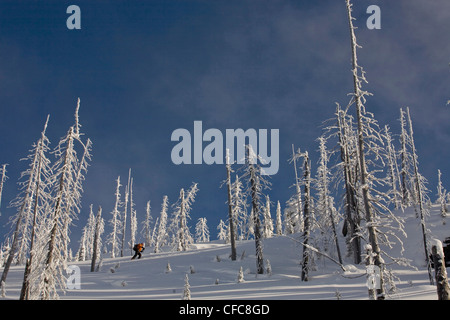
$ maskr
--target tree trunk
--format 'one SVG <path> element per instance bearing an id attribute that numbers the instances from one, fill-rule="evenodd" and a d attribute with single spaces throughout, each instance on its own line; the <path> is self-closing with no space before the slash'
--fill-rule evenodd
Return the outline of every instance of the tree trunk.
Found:
<path id="1" fill-rule="evenodd" d="M 251 162 L 250 157 L 250 152 L 248 147 L 247 150 L 247 161 L 249 161 L 250 171 L 250 175 L 251 193 L 253 214 L 254 224 L 254 231 L 256 252 L 257 262 L 257 274 L 264 274 L 264 265 L 262 247 L 261 237 L 261 233 L 259 205 L 259 192 L 258 188 L 259 188 L 256 175 L 255 168 Z"/>
<path id="2" fill-rule="evenodd" d="M 310 167 L 308 153 L 306 152 L 304 156 L 305 157 L 304 164 L 304 177 L 305 181 L 304 196 L 304 208 L 303 212 L 304 214 L 304 223 L 303 244 L 302 267 L 302 272 L 301 277 L 302 281 L 308 281 L 308 276 L 309 252 L 308 245 L 310 234 L 310 189 Z"/>
<path id="3" fill-rule="evenodd" d="M 444 255 L 442 248 L 442 243 L 438 240 L 434 240 L 439 243 L 433 244 L 432 249 L 432 255 L 435 271 L 435 277 L 437 288 L 438 300 L 450 300 L 450 291 L 445 264 L 445 260 Z"/>
<path id="4" fill-rule="evenodd" d="M 231 254 L 231 260 L 234 261 L 236 260 L 236 242 L 235 227 L 233 209 L 234 206 L 232 201 L 231 180 L 231 166 L 229 156 L 229 149 L 227 149 L 226 160 L 227 177 L 227 181 L 228 205 L 229 226 L 230 232 Z"/>

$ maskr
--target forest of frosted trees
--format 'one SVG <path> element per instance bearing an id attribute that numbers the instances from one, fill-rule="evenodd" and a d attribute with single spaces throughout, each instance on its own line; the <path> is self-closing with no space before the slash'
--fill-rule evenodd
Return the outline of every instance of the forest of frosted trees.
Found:
<path id="1" fill-rule="evenodd" d="M 236 242 L 250 240 L 255 241 L 256 263 L 256 274 L 267 272 L 264 257 L 264 239 L 286 235 L 299 243 L 300 273 L 302 281 L 309 281 L 309 273 L 315 265 L 315 260 L 322 258 L 343 268 L 346 263 L 374 265 L 381 270 L 381 289 L 369 289 L 369 298 L 384 299 L 386 286 L 392 276 L 389 269 L 392 263 L 409 264 L 405 258 L 389 256 L 388 249 L 395 245 L 402 245 L 405 237 L 403 209 L 414 207 L 423 238 L 423 260 L 427 266 L 431 283 L 430 241 L 426 225 L 432 194 L 443 218 L 448 214 L 447 204 L 450 198 L 441 181 L 441 177 L 445 172 L 438 171 L 438 185 L 436 193 L 427 189 L 427 180 L 420 172 L 420 165 L 414 141 L 414 123 L 408 107 L 399 108 L 398 120 L 388 124 L 380 124 L 370 110 L 371 94 L 364 90 L 366 75 L 357 58 L 358 47 L 350 0 L 346 0 L 351 48 L 351 71 L 348 75 L 353 81 L 350 99 L 345 105 L 336 104 L 335 113 L 324 119 L 323 134 L 316 139 L 316 150 L 295 149 L 295 141 L 292 141 L 292 156 L 288 160 L 292 167 L 292 188 L 285 190 L 285 199 L 270 199 L 270 190 L 276 188 L 262 173 L 250 144 L 246 149 L 246 165 L 231 164 L 227 155 L 223 172 L 224 182 L 218 181 L 226 201 L 220 223 L 216 226 L 209 226 L 205 216 L 193 222 L 191 217 L 199 187 L 196 182 L 179 190 L 179 195 L 172 204 L 166 194 L 157 206 L 148 201 L 139 222 L 133 191 L 133 178 L 131 168 L 127 177 L 118 176 L 114 183 L 115 193 L 111 195 L 112 212 L 102 212 L 102 208 L 90 206 L 88 221 L 80 221 L 84 225 L 80 239 L 71 239 L 70 227 L 80 212 L 82 188 L 91 159 L 92 141 L 84 137 L 79 120 L 80 100 L 76 104 L 74 123 L 52 150 L 46 134 L 47 125 L 52 125 L 48 116 L 40 135 L 25 159 L 28 167 L 20 176 L 18 196 L 9 204 L 16 212 L 10 219 L 11 231 L 3 242 L 0 255 L 3 268 L 1 280 L 2 291 L 7 290 L 7 274 L 12 265 L 25 265 L 21 299 L 56 299 L 65 286 L 67 262 L 91 260 L 91 271 L 95 273 L 103 258 L 116 258 L 130 255 L 134 243 L 139 239 L 144 239 L 146 249 L 154 254 L 163 251 L 187 251 L 193 244 L 209 242 L 212 236 L 230 245 L 230 260 L 236 260 Z M 0 166 L 0 204 L 7 171 L 7 164 Z M 311 162 L 310 155 L 316 152 L 320 160 L 316 163 Z M 73 253 L 68 244 L 75 242 L 78 249 Z M 186 289 L 190 285 L 186 276 Z"/>

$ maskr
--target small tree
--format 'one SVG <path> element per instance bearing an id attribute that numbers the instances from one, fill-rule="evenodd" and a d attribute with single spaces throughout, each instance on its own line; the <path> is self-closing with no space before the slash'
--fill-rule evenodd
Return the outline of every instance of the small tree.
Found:
<path id="1" fill-rule="evenodd" d="M 207 224 L 207 219 L 205 218 L 199 218 L 197 223 L 196 226 L 196 241 L 197 243 L 202 242 L 208 242 L 210 241 L 209 230 Z"/>
<path id="2" fill-rule="evenodd" d="M 182 299 L 185 300 L 191 300 L 191 296 L 189 280 L 188 274 L 186 274 L 185 277 L 185 283 L 183 293 Z"/>
<path id="3" fill-rule="evenodd" d="M 217 236 L 219 240 L 224 241 L 226 242 L 224 243 L 228 243 L 228 237 L 227 226 L 222 219 L 221 219 L 217 228 L 219 231 L 218 236 Z"/>
<path id="4" fill-rule="evenodd" d="M 246 280 L 244 280 L 244 275 L 242 265 L 239 270 L 239 271 L 237 279 L 237 283 L 242 283 Z"/>

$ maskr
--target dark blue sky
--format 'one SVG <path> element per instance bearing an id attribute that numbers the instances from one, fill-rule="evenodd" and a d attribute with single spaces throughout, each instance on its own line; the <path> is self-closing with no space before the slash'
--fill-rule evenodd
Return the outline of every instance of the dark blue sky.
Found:
<path id="1" fill-rule="evenodd" d="M 293 144 L 311 152 L 314 166 L 317 156 L 317 138 L 322 132 L 321 123 L 333 116 L 336 101 L 345 105 L 352 90 L 349 37 L 344 0 L 298 1 L 289 0 L 199 1 L 146 1 L 1 1 L 0 9 L 0 163 L 8 163 L 8 180 L 5 186 L 0 221 L 3 233 L 10 229 L 4 226 L 12 212 L 6 205 L 17 193 L 17 180 L 25 165 L 18 160 L 25 157 L 32 143 L 38 139 L 47 115 L 51 115 L 47 133 L 54 147 L 72 123 L 77 97 L 81 97 L 80 120 L 83 132 L 93 141 L 93 160 L 84 184 L 83 207 L 73 231 L 72 246 L 77 247 L 80 228 L 85 224 L 90 204 L 101 205 L 107 221 L 114 204 L 115 180 L 119 174 L 125 182 L 129 167 L 133 170 L 135 199 L 138 219 L 143 220 L 146 201 L 151 200 L 153 217 L 158 216 L 163 195 L 168 195 L 172 204 L 177 200 L 180 187 L 188 188 L 192 181 L 198 182 L 200 190 L 192 212 L 191 229 L 199 217 L 207 217 L 211 233 L 215 238 L 218 219 L 227 219 L 226 190 L 218 188 L 225 177 L 225 167 L 216 165 L 174 165 L 171 161 L 171 133 L 178 128 L 185 128 L 192 132 L 194 120 L 202 120 L 204 128 L 233 129 L 237 128 L 280 129 L 280 171 L 270 179 L 273 185 L 269 193 L 273 201 L 280 200 L 282 207 L 292 193 L 293 169 L 287 162 Z M 374 94 L 365 106 L 373 112 L 381 125 L 389 124 L 393 133 L 399 133 L 399 107 L 409 106 L 412 114 L 421 172 L 428 178 L 431 198 L 436 196 L 437 168 L 442 170 L 445 188 L 450 189 L 450 171 L 447 166 L 450 155 L 450 106 L 445 105 L 450 96 L 450 3 L 446 0 L 427 1 L 423 0 L 358 0 L 354 7 L 359 45 L 359 62 L 366 70 L 369 83 L 365 88 Z M 366 9 L 373 3 L 381 7 L 382 30 L 366 29 Z M 66 9 L 73 3 L 81 8 L 81 30 L 68 30 Z"/>

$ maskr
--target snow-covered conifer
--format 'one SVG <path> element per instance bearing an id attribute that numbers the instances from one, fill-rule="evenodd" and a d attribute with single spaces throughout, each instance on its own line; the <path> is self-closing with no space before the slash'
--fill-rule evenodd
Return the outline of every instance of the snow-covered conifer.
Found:
<path id="1" fill-rule="evenodd" d="M 168 198 L 166 194 L 163 198 L 163 202 L 162 203 L 160 216 L 158 229 L 155 241 L 154 253 L 158 253 L 161 247 L 162 246 L 166 243 L 167 239 L 167 224 L 168 212 L 167 214 L 168 206 Z"/>
<path id="2" fill-rule="evenodd" d="M 386 125 L 384 129 L 384 134 L 386 141 L 386 153 L 388 174 L 387 175 L 387 182 L 390 188 L 389 193 L 389 197 L 394 205 L 395 209 L 399 209 L 401 206 L 401 194 L 398 189 L 398 185 L 399 185 L 398 181 L 399 173 L 397 162 L 397 158 L 395 148 L 392 142 L 391 134 L 387 125 Z"/>
<path id="3" fill-rule="evenodd" d="M 126 238 L 126 230 L 127 222 L 128 206 L 130 189 L 131 177 L 131 167 L 129 170 L 128 180 L 128 184 L 125 188 L 124 203 L 123 207 L 122 224 L 122 232 L 121 247 L 120 256 L 123 257 L 124 255 L 125 246 Z M 134 245 L 133 243 L 132 246 Z"/>
<path id="4" fill-rule="evenodd" d="M 275 228 L 276 235 L 281 235 L 283 234 L 282 219 L 281 210 L 281 206 L 279 201 L 277 201 L 276 217 L 276 221 Z"/>
<path id="5" fill-rule="evenodd" d="M 342 260 L 336 228 L 336 224 L 338 223 L 338 217 L 336 214 L 336 210 L 333 204 L 333 198 L 331 197 L 329 188 L 330 182 L 330 173 L 328 168 L 329 154 L 326 145 L 326 140 L 324 136 L 320 136 L 319 139 L 319 149 L 320 153 L 319 166 L 317 170 L 317 177 L 315 180 L 315 184 L 317 192 L 318 200 L 316 204 L 317 211 L 319 212 L 318 222 L 322 237 L 331 236 L 336 248 L 336 252 L 340 263 L 342 264 Z M 330 241 L 327 238 L 323 243 L 324 245 Z M 329 251 L 325 246 L 323 251 Z"/>
<path id="6" fill-rule="evenodd" d="M 11 202 L 11 207 L 17 208 L 17 213 L 13 217 L 11 221 L 15 227 L 12 234 L 10 248 L 3 270 L 1 281 L 6 283 L 6 279 L 10 266 L 16 257 L 18 262 L 23 261 L 30 249 L 30 245 L 34 240 L 35 231 L 45 218 L 48 205 L 50 198 L 50 192 L 52 181 L 52 171 L 50 161 L 46 155 L 49 149 L 49 141 L 45 134 L 47 127 L 49 118 L 48 116 L 40 138 L 33 146 L 28 156 L 24 160 L 29 161 L 29 167 L 20 175 L 23 181 L 19 182 L 20 188 L 20 192 L 16 198 Z M 5 172 L 5 166 L 3 166 L 3 175 Z"/>
<path id="7" fill-rule="evenodd" d="M 238 239 L 242 240 L 244 239 L 248 239 L 249 234 L 248 232 L 250 220 L 248 217 L 247 210 L 246 196 L 243 190 L 243 185 L 237 174 L 235 180 L 232 185 L 232 200 L 234 204 L 233 208 L 234 212 L 233 214 L 235 218 L 236 235 Z"/>
<path id="8" fill-rule="evenodd" d="M 446 196 L 447 192 L 446 191 L 443 187 L 441 179 L 441 172 L 442 171 L 438 170 L 438 183 L 437 187 L 438 193 L 438 197 L 437 202 L 440 206 L 440 213 L 442 218 L 444 218 L 447 216 L 448 210 L 446 200 Z"/>
<path id="9" fill-rule="evenodd" d="M 300 183 L 300 179 L 298 175 L 297 166 L 297 158 L 296 153 L 294 149 L 294 145 L 292 145 L 292 156 L 289 160 L 290 163 L 293 163 L 295 183 L 294 182 L 295 192 L 291 197 L 286 203 L 285 214 L 285 219 L 286 233 L 289 234 L 303 231 L 304 226 L 303 215 L 303 210 L 302 197 Z"/>
<path id="10" fill-rule="evenodd" d="M 228 228 L 224 221 L 221 218 L 218 227 L 217 225 L 217 230 L 219 230 L 218 234 L 217 236 L 219 240 L 224 241 L 226 242 L 224 243 L 228 243 L 228 232 L 227 230 Z"/>
<path id="11" fill-rule="evenodd" d="M 151 207 L 150 200 L 148 200 L 146 206 L 146 216 L 144 221 L 143 222 L 143 229 L 142 229 L 144 240 L 145 238 L 145 244 L 148 248 L 149 247 L 153 244 L 151 226 L 153 219 L 151 215 Z"/>
<path id="12" fill-rule="evenodd" d="M 270 210 L 271 204 L 269 195 L 266 195 L 266 201 L 265 205 L 263 209 L 263 216 L 264 220 L 263 221 L 263 238 L 270 238 L 273 236 L 273 232 L 274 228 Z"/>
<path id="13" fill-rule="evenodd" d="M 186 274 L 185 277 L 185 281 L 183 293 L 182 300 L 191 300 L 191 296 L 189 280 L 188 274 Z"/>
<path id="14" fill-rule="evenodd" d="M 180 189 L 180 193 L 179 200 L 173 205 L 174 209 L 172 221 L 172 229 L 174 230 L 175 240 L 174 246 L 173 246 L 176 251 L 186 251 L 190 245 L 194 242 L 187 223 L 190 218 L 190 213 L 196 194 L 198 190 L 197 183 L 193 183 L 189 190 L 185 194 L 184 189 Z"/>
<path id="15" fill-rule="evenodd" d="M 199 218 L 197 223 L 196 226 L 196 241 L 197 243 L 202 242 L 209 242 L 210 238 L 209 231 L 207 224 L 207 219 L 205 218 Z"/>
<path id="16" fill-rule="evenodd" d="M 261 226 L 260 216 L 262 211 L 263 204 L 261 203 L 263 195 L 262 191 L 270 186 L 270 183 L 261 176 L 261 169 L 258 163 L 258 157 L 252 149 L 251 145 L 246 145 L 246 160 L 243 168 L 245 173 L 243 177 L 247 180 L 247 191 L 250 195 L 251 199 L 253 216 L 256 253 L 257 274 L 263 274 L 264 270 L 263 247 L 262 243 Z"/>
<path id="17" fill-rule="evenodd" d="M 73 219 L 77 217 L 80 207 L 82 184 L 84 180 L 84 175 L 87 171 L 88 161 L 90 159 L 91 143 L 89 139 L 84 144 L 81 139 L 82 135 L 79 130 L 80 125 L 78 120 L 79 100 L 78 98 L 75 121 L 75 126 L 70 127 L 67 133 L 60 141 L 54 152 L 57 157 L 53 172 L 54 172 L 56 181 L 54 191 L 55 195 L 48 222 L 50 227 L 49 239 L 46 249 L 45 267 L 41 275 L 42 279 L 41 294 L 41 299 L 54 299 L 58 297 L 57 291 L 57 285 L 64 290 L 65 286 L 65 278 L 63 274 L 68 254 L 67 248 L 69 240 L 69 228 Z M 83 154 L 81 161 L 78 159 L 75 144 L 77 141 L 82 148 Z"/>
<path id="18" fill-rule="evenodd" d="M 165 271 L 166 274 L 172 272 L 171 266 L 169 261 L 166 266 Z"/>
<path id="19" fill-rule="evenodd" d="M 237 279 L 237 283 L 242 283 L 246 280 L 244 280 L 244 275 L 242 265 L 239 270 L 239 271 Z"/>
<path id="20" fill-rule="evenodd" d="M 120 187 L 121 187 L 120 180 L 120 176 L 117 177 L 116 183 L 115 202 L 113 210 L 111 213 L 111 218 L 109 222 L 112 229 L 108 239 L 108 243 L 111 244 L 111 258 L 115 258 L 119 251 L 119 236 L 121 231 L 120 208 L 122 204 L 121 202 Z"/>

